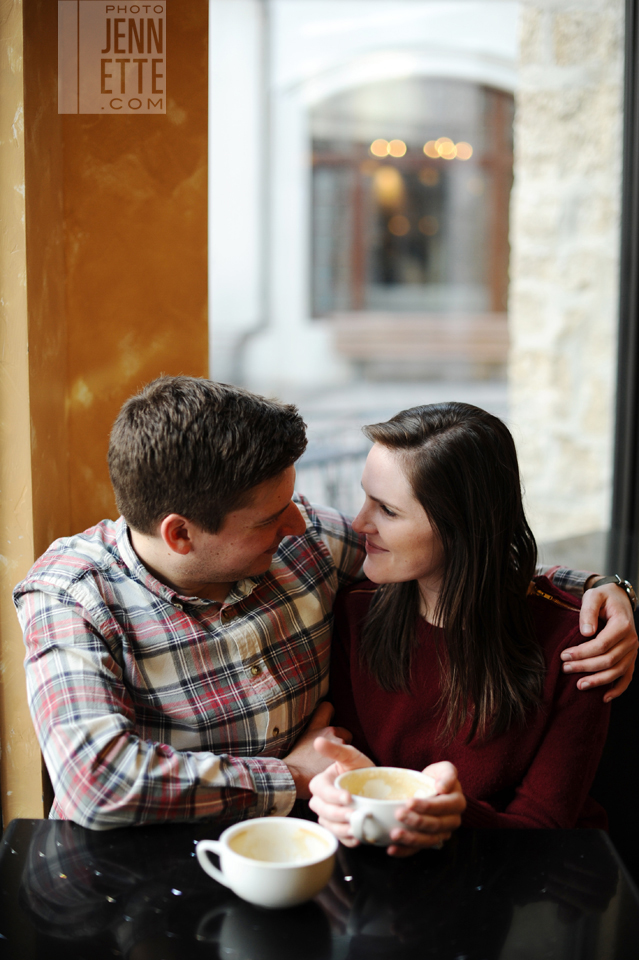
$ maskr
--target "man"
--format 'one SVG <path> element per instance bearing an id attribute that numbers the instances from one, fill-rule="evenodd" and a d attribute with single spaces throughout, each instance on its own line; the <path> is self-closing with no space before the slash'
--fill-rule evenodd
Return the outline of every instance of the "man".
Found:
<path id="1" fill-rule="evenodd" d="M 344 516 L 293 496 L 294 464 L 306 447 L 305 426 L 294 407 L 263 399 L 235 387 L 184 377 L 157 379 L 125 404 L 114 425 L 109 452 L 110 473 L 121 518 L 104 522 L 78 536 L 55 541 L 13 593 L 27 646 L 26 670 L 30 709 L 56 795 L 52 815 L 100 830 L 139 822 L 214 817 L 224 820 L 290 812 L 296 798 L 307 799 L 309 780 L 332 762 L 312 749 L 318 734 L 342 744 L 349 734 L 328 726 L 332 710 L 326 702 L 332 602 L 338 589 L 359 577 L 365 547 Z M 609 682 L 627 671 L 637 652 L 629 601 L 616 584 L 592 591 L 582 619 L 594 625 L 600 604 L 609 620 L 606 635 L 584 645 L 586 670 L 605 671 L 587 682 Z"/>

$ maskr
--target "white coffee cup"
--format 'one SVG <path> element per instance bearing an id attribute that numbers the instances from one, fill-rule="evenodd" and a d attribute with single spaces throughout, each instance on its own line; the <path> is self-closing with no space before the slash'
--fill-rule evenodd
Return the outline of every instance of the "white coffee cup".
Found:
<path id="1" fill-rule="evenodd" d="M 248 902 L 268 908 L 280 908 L 293 906 L 311 899 L 328 883 L 333 870 L 335 853 L 338 845 L 336 838 L 327 830 L 311 821 L 285 817 L 267 817 L 243 821 L 225 830 L 218 840 L 202 840 L 197 844 L 196 851 L 199 863 L 209 875 Z M 216 853 L 220 859 L 219 869 L 209 861 L 208 852 Z"/>
<path id="2" fill-rule="evenodd" d="M 414 770 L 392 767 L 370 767 L 353 770 L 340 775 L 335 781 L 335 785 L 351 794 L 351 812 L 350 822 L 353 834 L 359 841 L 379 846 L 386 846 L 392 843 L 390 832 L 395 828 L 404 826 L 395 816 L 398 809 L 408 800 L 416 797 L 425 798 L 436 795 L 436 785 L 433 778 Z"/>

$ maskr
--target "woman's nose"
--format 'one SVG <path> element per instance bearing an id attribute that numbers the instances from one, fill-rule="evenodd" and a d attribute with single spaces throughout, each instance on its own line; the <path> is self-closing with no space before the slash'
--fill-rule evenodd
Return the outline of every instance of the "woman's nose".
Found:
<path id="1" fill-rule="evenodd" d="M 370 532 L 373 526 L 367 516 L 367 512 L 365 508 L 362 508 L 352 522 L 352 526 L 356 533 L 361 533 Z"/>

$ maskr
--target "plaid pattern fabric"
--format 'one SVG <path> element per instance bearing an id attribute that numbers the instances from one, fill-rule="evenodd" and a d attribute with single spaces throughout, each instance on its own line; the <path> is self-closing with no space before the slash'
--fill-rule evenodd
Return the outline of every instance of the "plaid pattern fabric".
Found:
<path id="1" fill-rule="evenodd" d="M 574 570 L 557 566 L 549 566 L 539 565 L 537 568 L 537 574 L 547 576 L 560 589 L 580 599 L 583 597 L 585 583 L 594 571 L 588 571 Z"/>
<path id="2" fill-rule="evenodd" d="M 287 815 L 296 797 L 292 777 L 283 761 L 327 690 L 333 600 L 338 589 L 359 577 L 365 549 L 346 518 L 335 511 L 311 506 L 303 497 L 294 498 L 308 523 L 305 536 L 284 539 L 267 574 L 238 582 L 224 603 L 180 595 L 156 580 L 136 557 L 124 521 L 104 521 L 81 535 L 56 541 L 15 589 L 14 598 L 25 636 L 27 685 L 31 713 L 56 796 L 52 817 L 71 819 L 92 829 L 107 829 L 150 820 L 179 820 L 206 817 L 235 820 L 268 814 Z"/>

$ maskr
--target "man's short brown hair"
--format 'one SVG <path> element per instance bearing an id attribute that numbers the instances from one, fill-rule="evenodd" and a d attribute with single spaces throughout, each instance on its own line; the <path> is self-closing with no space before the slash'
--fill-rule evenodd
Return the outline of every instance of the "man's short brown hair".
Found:
<path id="1" fill-rule="evenodd" d="M 218 532 L 227 513 L 246 504 L 255 486 L 278 475 L 300 457 L 307 445 L 305 425 L 295 406 L 263 398 L 241 388 L 204 379 L 164 376 L 153 381 L 124 404 L 112 428 L 108 458 L 111 479 L 120 513 L 132 528 L 145 534 L 155 534 L 162 519 L 171 513 L 180 514 L 210 533 Z"/>

